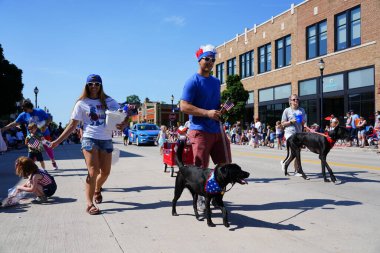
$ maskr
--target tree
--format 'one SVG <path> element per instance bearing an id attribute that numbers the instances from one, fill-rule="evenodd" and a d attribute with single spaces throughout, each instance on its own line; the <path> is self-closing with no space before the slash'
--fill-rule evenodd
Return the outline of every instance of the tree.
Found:
<path id="1" fill-rule="evenodd" d="M 233 102 L 235 106 L 230 110 L 227 114 L 226 120 L 231 124 L 235 123 L 237 121 L 243 121 L 245 113 L 245 108 L 246 102 L 249 98 L 249 94 L 247 90 L 245 90 L 242 83 L 239 75 L 231 75 L 227 77 L 226 84 L 226 89 L 222 93 L 221 97 L 223 103 L 228 99 Z"/>
<path id="2" fill-rule="evenodd" d="M 131 96 L 127 96 L 126 101 L 127 104 L 140 104 L 140 100 L 138 96 L 136 95 L 129 95 Z"/>
<path id="3" fill-rule="evenodd" d="M 22 70 L 18 69 L 16 65 L 9 63 L 5 58 L 3 54 L 3 49 L 0 43 L 0 91 L 1 89 L 0 96 L 0 117 L 11 114 L 16 112 L 17 108 L 16 107 L 16 102 L 21 100 L 23 98 L 22 91 L 23 87 L 22 78 Z"/>

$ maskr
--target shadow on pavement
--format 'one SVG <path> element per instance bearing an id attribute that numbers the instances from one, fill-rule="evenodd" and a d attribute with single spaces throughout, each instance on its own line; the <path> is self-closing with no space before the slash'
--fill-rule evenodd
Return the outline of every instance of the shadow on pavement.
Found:
<path id="1" fill-rule="evenodd" d="M 62 204 L 76 202 L 77 200 L 78 199 L 70 198 L 63 198 L 56 196 L 52 196 L 51 198 L 50 196 L 48 203 L 45 204 Z"/>
<path id="2" fill-rule="evenodd" d="M 55 158 L 58 160 L 63 160 L 80 159 L 84 159 L 83 155 L 81 151 L 81 147 L 80 144 L 69 144 L 71 145 L 66 145 L 60 146 L 54 149 L 55 154 Z M 142 156 L 133 153 L 127 152 L 123 150 L 120 150 L 120 158 L 131 157 L 140 157 Z"/>
<path id="3" fill-rule="evenodd" d="M 360 176 L 373 174 L 377 176 L 378 178 L 378 174 L 372 173 L 370 171 L 366 171 L 362 170 L 363 171 L 355 171 L 339 172 L 335 172 L 333 171 L 337 179 L 336 185 L 339 185 L 347 183 L 380 183 L 380 180 L 376 180 L 367 178 L 360 178 Z M 312 179 L 319 179 L 323 180 L 322 174 L 320 173 L 307 173 L 306 171 L 306 175 Z M 328 179 L 330 180 L 330 177 L 328 172 L 326 169 L 326 174 Z"/>
<path id="4" fill-rule="evenodd" d="M 27 211 L 27 208 L 31 205 L 28 203 L 26 204 L 19 204 L 14 206 L 6 207 L 0 207 L 0 213 L 22 213 Z"/>
<path id="5" fill-rule="evenodd" d="M 87 176 L 88 172 L 88 169 L 86 168 L 82 168 L 78 169 L 73 169 L 61 170 L 63 169 L 57 170 L 51 170 L 47 171 L 50 172 L 48 173 L 55 177 L 64 177 L 81 176 Z M 68 174 L 68 173 L 72 172 L 72 174 Z M 83 173 L 78 173 L 80 172 L 85 172 Z"/>
<path id="6" fill-rule="evenodd" d="M 230 231 L 234 231 L 245 227 L 250 227 L 267 228 L 279 230 L 301 231 L 305 230 L 304 229 L 298 226 L 291 224 L 287 224 L 273 223 L 265 221 L 260 220 L 240 214 L 236 213 L 230 213 L 229 218 L 230 226 L 237 226 L 229 229 Z"/>
<path id="7" fill-rule="evenodd" d="M 339 206 L 346 206 L 361 205 L 361 202 L 353 201 L 338 201 L 331 199 L 306 199 L 301 201 L 281 202 L 277 202 L 269 203 L 261 205 L 236 205 L 232 203 L 227 205 L 230 210 L 256 211 L 275 210 L 284 209 L 307 210 L 312 210 L 316 208 L 322 208 L 328 205 Z"/>
<path id="8" fill-rule="evenodd" d="M 352 171 L 348 172 L 341 172 L 335 173 L 336 176 L 338 181 L 340 181 L 337 185 L 341 184 L 350 183 L 380 183 L 380 180 L 369 179 L 367 178 L 361 178 L 357 176 L 360 176 L 362 174 L 372 174 L 371 172 L 367 171 Z M 376 174 L 377 176 L 379 175 L 377 174 Z"/>
<path id="9" fill-rule="evenodd" d="M 122 205 L 131 206 L 129 207 L 123 208 L 119 208 L 105 209 L 101 212 L 106 213 L 121 212 L 129 210 L 145 210 L 150 209 L 167 208 L 172 206 L 172 202 L 170 201 L 161 201 L 153 203 L 146 203 L 128 202 L 124 202 L 116 201 L 110 200 L 112 201 L 105 201 L 102 203 L 114 203 Z M 178 201 L 176 206 L 192 206 L 192 201 Z"/>
<path id="10" fill-rule="evenodd" d="M 137 187 L 119 188 L 103 188 L 102 191 L 107 192 L 139 192 L 148 190 L 152 190 L 169 189 L 174 189 L 174 186 L 160 186 L 156 187 L 152 186 L 141 186 Z"/>
<path id="11" fill-rule="evenodd" d="M 23 203 L 8 207 L 0 207 L 0 213 L 17 213 L 26 212 L 28 207 L 31 205 L 35 205 L 31 203 L 30 204 L 29 200 L 24 200 L 28 202 L 27 203 Z M 53 196 L 49 198 L 48 202 L 41 204 L 35 204 L 37 205 L 52 205 L 69 203 L 78 201 L 76 200 L 78 199 L 70 198 L 61 198 L 57 196 Z"/>
<path id="12" fill-rule="evenodd" d="M 280 181 L 289 180 L 288 176 L 283 178 L 249 178 L 245 181 L 257 183 L 268 183 L 276 181 Z"/>
<path id="13" fill-rule="evenodd" d="M 231 213 L 231 220 L 234 224 L 238 221 L 236 228 L 233 228 L 233 230 L 239 229 L 245 227 L 264 227 L 276 229 L 297 230 L 304 230 L 296 226 L 291 224 L 287 225 L 283 225 L 282 223 L 291 219 L 307 211 L 312 210 L 317 208 L 321 208 L 327 210 L 331 210 L 335 209 L 334 206 L 346 206 L 361 205 L 361 202 L 353 201 L 338 201 L 330 199 L 306 199 L 301 201 L 281 202 L 277 202 L 260 205 L 241 205 L 227 204 L 227 209 L 233 211 L 233 210 L 240 211 L 238 210 L 249 211 L 265 211 L 269 210 L 292 209 L 301 211 L 292 216 L 277 223 L 269 223 L 264 221 L 260 221 L 253 218 L 238 214 L 234 213 Z"/>

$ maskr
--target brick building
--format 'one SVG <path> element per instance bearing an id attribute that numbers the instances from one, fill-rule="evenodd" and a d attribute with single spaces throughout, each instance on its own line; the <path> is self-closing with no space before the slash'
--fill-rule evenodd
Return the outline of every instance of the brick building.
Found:
<path id="1" fill-rule="evenodd" d="M 186 115 L 178 109 L 178 107 L 175 103 L 174 105 L 158 102 L 154 102 L 145 100 L 138 109 L 138 114 L 131 116 L 132 125 L 133 124 L 144 122 L 149 123 L 153 123 L 159 126 L 161 125 L 172 126 L 170 125 L 176 126 L 183 125 L 188 119 L 188 115 Z M 172 121 L 170 118 L 170 114 L 172 114 Z"/>
<path id="2" fill-rule="evenodd" d="M 252 29 L 247 29 L 241 34 L 217 47 L 218 54 L 216 59 L 214 72 L 221 81 L 223 90 L 227 75 L 238 74 L 242 79 L 242 83 L 250 95 L 246 108 L 250 120 L 258 116 L 262 122 L 266 122 L 272 125 L 276 121 L 281 119 L 283 109 L 288 107 L 288 97 L 294 93 L 300 96 L 300 104 L 306 111 L 308 115 L 308 124 L 321 122 L 321 99 L 323 99 L 323 117 L 333 114 L 339 117 L 343 124 L 345 113 L 350 109 L 363 116 L 372 123 L 374 111 L 380 109 L 380 24 L 377 20 L 377 16 L 380 12 L 380 0 L 309 0 L 296 5 L 291 5 L 290 9 L 278 15 L 259 25 L 254 25 Z M 325 64 L 322 79 L 318 63 L 322 58 Z M 323 94 L 321 90 L 321 82 L 323 78 Z"/>

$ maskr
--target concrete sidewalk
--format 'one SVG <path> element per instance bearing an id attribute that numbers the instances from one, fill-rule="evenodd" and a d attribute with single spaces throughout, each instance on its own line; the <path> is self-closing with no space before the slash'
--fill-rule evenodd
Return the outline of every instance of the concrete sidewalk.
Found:
<path id="1" fill-rule="evenodd" d="M 58 185 L 57 193 L 45 204 L 31 204 L 29 200 L 23 200 L 21 205 L 8 208 L 0 208 L 0 252 L 119 252 L 251 252 L 255 251 L 266 252 L 337 252 L 333 249 L 329 250 L 329 242 L 338 238 L 323 236 L 323 246 L 313 239 L 321 236 L 314 232 L 315 224 L 308 221 L 299 221 L 294 224 L 283 217 L 297 217 L 290 210 L 282 209 L 281 205 L 289 201 L 290 209 L 299 204 L 303 208 L 306 202 L 301 202 L 305 197 L 302 192 L 297 192 L 291 187 L 299 187 L 301 183 L 306 185 L 306 189 L 314 187 L 315 183 L 300 181 L 290 184 L 287 178 L 276 179 L 270 186 L 270 191 L 266 188 L 268 184 L 243 186 L 236 186 L 227 196 L 226 203 L 233 212 L 230 217 L 234 224 L 228 229 L 223 226 L 220 211 L 214 211 L 213 220 L 217 227 L 208 229 L 206 222 L 195 221 L 191 204 L 191 196 L 188 192 L 184 193 L 178 203 L 177 211 L 180 217 L 171 217 L 171 201 L 173 197 L 174 179 L 163 173 L 162 160 L 156 147 L 124 147 L 121 143 L 121 139 L 116 139 L 116 145 L 121 151 L 120 161 L 113 167 L 103 193 L 104 202 L 99 205 L 102 215 L 91 216 L 85 212 L 84 184 L 87 171 L 79 145 L 69 145 L 59 146 L 55 151 L 60 171 L 51 171 L 51 164 L 47 162 L 47 169 L 54 175 Z M 1 165 L 0 176 L 3 197 L 6 189 L 20 181 L 14 174 L 14 160 L 21 155 L 25 155 L 24 151 L 12 151 L 0 156 Z M 318 220 L 319 206 L 336 203 L 323 193 L 313 190 L 312 204 L 305 218 Z M 348 217 L 343 211 L 350 205 L 350 210 L 355 210 L 358 202 L 346 201 L 344 206 L 335 205 L 337 217 Z M 278 161 L 273 174 L 280 175 Z M 344 229 L 345 225 L 335 223 L 335 227 Z M 280 209 L 266 202 L 279 203 Z M 328 222 L 332 222 L 333 218 L 323 217 Z M 320 189 L 330 187 L 324 184 Z M 283 189 L 285 182 L 287 194 Z M 294 196 L 301 200 L 294 201 Z M 344 233 L 336 236 L 345 237 Z M 299 236 L 306 233 L 306 237 Z"/>

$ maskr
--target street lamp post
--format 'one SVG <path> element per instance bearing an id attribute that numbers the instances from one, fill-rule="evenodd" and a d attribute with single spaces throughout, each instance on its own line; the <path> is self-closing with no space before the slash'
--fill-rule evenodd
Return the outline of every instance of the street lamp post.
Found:
<path id="1" fill-rule="evenodd" d="M 171 95 L 171 113 L 174 113 L 174 108 L 173 104 L 174 100 L 174 95 Z M 173 121 L 174 120 L 170 119 L 170 127 L 172 131 L 173 129 Z"/>
<path id="2" fill-rule="evenodd" d="M 39 107 L 37 105 L 37 97 L 39 90 L 37 87 L 37 85 L 34 89 L 35 97 L 35 108 Z"/>
<path id="3" fill-rule="evenodd" d="M 324 131 L 323 124 L 324 117 L 323 114 L 323 73 L 325 66 L 325 64 L 322 58 L 321 58 L 318 64 L 320 71 L 320 116 L 320 129 L 322 133 Z"/>

